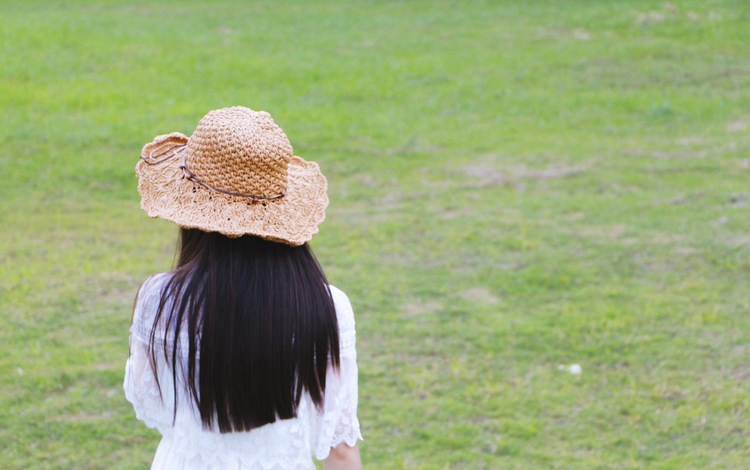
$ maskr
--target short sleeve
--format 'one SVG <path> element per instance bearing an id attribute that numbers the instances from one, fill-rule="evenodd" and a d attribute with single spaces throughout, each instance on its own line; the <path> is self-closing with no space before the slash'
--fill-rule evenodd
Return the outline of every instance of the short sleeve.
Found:
<path id="1" fill-rule="evenodd" d="M 357 415 L 358 401 L 358 378 L 355 325 L 353 309 L 347 295 L 332 285 L 331 291 L 336 309 L 339 331 L 340 353 L 340 366 L 338 370 L 329 367 L 326 379 L 325 401 L 323 409 L 317 416 L 316 428 L 313 433 L 313 450 L 317 459 L 322 460 L 328 457 L 330 450 L 343 442 L 350 446 L 354 446 L 358 440 L 363 440 Z"/>
<path id="2" fill-rule="evenodd" d="M 171 427 L 173 418 L 171 401 L 168 396 L 172 396 L 171 387 L 162 381 L 162 387 L 165 393 L 161 394 L 151 366 L 149 347 L 149 338 L 154 314 L 158 306 L 161 290 L 160 277 L 155 276 L 150 278 L 142 285 L 137 297 L 130 333 L 130 354 L 125 367 L 125 374 L 123 386 L 126 398 L 133 406 L 137 418 L 142 421 L 150 428 L 157 428 L 161 431 Z M 171 378 L 171 374 L 164 374 L 165 365 L 157 363 L 157 368 L 160 373 L 159 377 Z M 162 355 L 157 354 L 157 359 Z"/>

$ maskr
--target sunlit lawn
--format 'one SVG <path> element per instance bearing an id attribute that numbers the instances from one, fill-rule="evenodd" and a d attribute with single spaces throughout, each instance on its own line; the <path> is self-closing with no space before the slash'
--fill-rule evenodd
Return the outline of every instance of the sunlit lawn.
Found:
<path id="1" fill-rule="evenodd" d="M 288 134 L 298 156 L 318 162 L 329 179 L 331 206 L 314 246 L 332 282 L 349 293 L 357 313 L 363 460 L 367 469 L 742 469 L 750 459 L 750 290 L 748 286 L 750 234 L 750 4 L 743 1 L 646 1 L 216 2 L 74 1 L 0 2 L 0 469 L 147 469 L 159 437 L 137 421 L 121 390 L 133 294 L 145 276 L 171 267 L 176 229 L 167 222 L 150 220 L 139 208 L 133 169 L 142 145 L 157 134 L 180 131 L 189 135 L 207 110 L 236 104 L 269 111 Z M 579 363 L 580 376 L 558 368 Z"/>

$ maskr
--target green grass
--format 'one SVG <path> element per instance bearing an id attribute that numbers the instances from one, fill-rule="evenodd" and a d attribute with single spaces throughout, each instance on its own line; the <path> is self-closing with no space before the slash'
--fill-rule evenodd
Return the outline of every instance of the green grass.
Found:
<path id="1" fill-rule="evenodd" d="M 70 1 L 0 2 L 0 358 L 0 469 L 140 469 L 148 466 L 159 437 L 136 420 L 121 388 L 133 294 L 146 275 L 170 268 L 176 231 L 168 222 L 150 220 L 139 209 L 133 169 L 142 145 L 157 134 L 180 131 L 189 135 L 207 110 L 238 104 L 269 111 L 288 134 L 298 155 L 318 162 L 329 179 L 331 206 L 314 246 L 333 283 L 348 292 L 357 312 L 363 459 L 368 469 L 741 469 L 750 460 L 750 212 L 750 5 L 743 1 L 630 1 L 230 2 Z M 579 377 L 557 369 L 558 364 L 581 364 Z"/>

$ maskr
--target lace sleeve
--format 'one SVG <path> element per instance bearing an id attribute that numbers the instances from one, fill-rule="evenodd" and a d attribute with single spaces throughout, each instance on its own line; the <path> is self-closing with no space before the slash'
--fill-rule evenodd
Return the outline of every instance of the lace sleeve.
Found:
<path id="1" fill-rule="evenodd" d="M 145 282 L 139 291 L 130 332 L 130 354 L 125 366 L 124 389 L 126 399 L 132 404 L 138 419 L 142 421 L 150 428 L 156 428 L 162 431 L 172 426 L 172 419 L 171 402 L 165 393 L 163 401 L 152 370 L 148 345 L 151 321 L 158 305 L 160 291 L 159 284 L 153 276 Z M 161 383 L 166 390 L 171 392 L 171 386 Z M 157 369 L 162 368 L 157 362 Z"/>
<path id="2" fill-rule="evenodd" d="M 358 375 L 356 351 L 356 340 L 354 316 L 350 302 L 346 295 L 335 287 L 331 286 L 331 290 L 336 308 L 339 327 L 340 355 L 340 369 L 336 371 L 329 367 L 326 381 L 325 402 L 323 411 L 318 414 L 316 428 L 313 433 L 313 448 L 317 459 L 322 460 L 328 457 L 330 449 L 344 443 L 350 446 L 354 446 L 358 440 L 362 440 L 359 421 L 357 417 L 358 397 Z"/>

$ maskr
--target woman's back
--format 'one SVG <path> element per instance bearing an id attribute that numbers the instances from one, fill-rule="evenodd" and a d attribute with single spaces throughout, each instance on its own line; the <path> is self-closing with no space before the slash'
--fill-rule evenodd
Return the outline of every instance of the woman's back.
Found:
<path id="1" fill-rule="evenodd" d="M 243 107 L 230 107 L 206 113 L 190 137 L 178 132 L 158 136 L 144 146 L 136 170 L 142 207 L 150 216 L 172 221 L 180 227 L 179 259 L 173 271 L 148 278 L 136 300 L 124 388 L 140 419 L 163 434 L 151 470 L 314 469 L 312 457 L 323 458 L 326 469 L 361 468 L 356 441 L 361 438 L 357 416 L 357 373 L 353 311 L 346 294 L 330 286 L 308 243 L 325 217 L 327 181 L 317 164 L 294 155 L 290 141 L 268 113 Z"/>
<path id="2" fill-rule="evenodd" d="M 252 470 L 313 469 L 312 457 L 325 460 L 331 448 L 343 443 L 353 447 L 361 437 L 357 415 L 357 375 L 354 316 L 348 297 L 336 287 L 330 287 L 338 321 L 340 364 L 338 370 L 329 365 L 326 375 L 325 397 L 322 410 L 317 409 L 308 392 L 302 395 L 295 418 L 281 420 L 244 432 L 221 433 L 217 430 L 205 430 L 198 411 L 186 385 L 189 337 L 186 327 L 181 330 L 177 345 L 175 385 L 169 359 L 174 344 L 173 335 L 175 325 L 167 325 L 167 316 L 162 316 L 154 329 L 154 321 L 164 288 L 173 274 L 161 273 L 148 279 L 139 292 L 134 313 L 130 342 L 131 354 L 127 364 L 124 384 L 126 396 L 133 405 L 137 416 L 150 427 L 158 429 L 163 436 L 152 465 L 152 469 L 189 470 L 220 469 Z M 149 345 L 153 328 L 154 357 L 158 383 L 152 371 Z M 177 408 L 175 414 L 174 401 L 175 388 L 177 392 Z M 165 358 L 164 349 L 165 343 L 168 350 Z M 174 308 L 167 303 L 165 309 Z"/>

